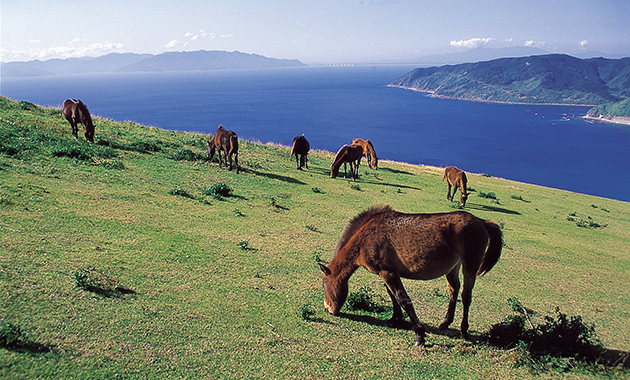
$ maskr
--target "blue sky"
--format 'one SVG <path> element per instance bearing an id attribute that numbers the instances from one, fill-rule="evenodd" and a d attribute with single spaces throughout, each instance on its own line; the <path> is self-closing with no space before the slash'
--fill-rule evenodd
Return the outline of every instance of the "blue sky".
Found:
<path id="1" fill-rule="evenodd" d="M 275 58 L 298 59 L 307 64 L 328 63 L 365 63 L 407 59 L 428 55 L 462 51 L 476 47 L 535 46 L 551 52 L 574 54 L 584 51 L 599 51 L 607 54 L 630 56 L 630 0 L 467 0 L 414 1 L 410 0 L 250 0 L 174 1 L 152 0 L 2 0 L 0 7 L 2 62 L 103 55 L 111 52 L 160 53 L 168 51 L 223 50 L 258 54 Z"/>

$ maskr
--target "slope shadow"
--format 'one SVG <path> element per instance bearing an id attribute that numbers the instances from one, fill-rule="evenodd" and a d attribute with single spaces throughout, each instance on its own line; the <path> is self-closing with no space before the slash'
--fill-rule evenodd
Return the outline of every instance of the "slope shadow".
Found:
<path id="1" fill-rule="evenodd" d="M 522 215 L 519 212 L 503 208 L 492 206 L 482 205 L 471 203 L 466 203 L 465 209 L 466 208 L 483 211 L 487 211 L 496 212 L 515 215 Z"/>
<path id="2" fill-rule="evenodd" d="M 248 169 L 242 168 L 241 171 L 243 172 L 247 172 L 258 176 L 267 177 L 267 178 L 279 180 L 284 182 L 303 185 L 306 185 L 306 183 L 291 177 L 269 173 L 258 171 L 252 169 L 246 168 Z"/>

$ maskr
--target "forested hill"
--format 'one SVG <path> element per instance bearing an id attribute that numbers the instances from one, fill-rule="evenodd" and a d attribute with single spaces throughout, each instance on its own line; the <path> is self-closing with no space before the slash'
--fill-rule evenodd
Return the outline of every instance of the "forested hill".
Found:
<path id="1" fill-rule="evenodd" d="M 390 86 L 401 87 L 431 93 L 436 96 L 468 100 L 526 103 L 547 103 L 597 105 L 618 102 L 630 98 L 630 58 L 614 59 L 595 58 L 589 59 L 581 59 L 566 55 L 551 54 L 544 55 L 514 58 L 505 58 L 482 62 L 415 69 L 407 74 L 391 82 Z"/>

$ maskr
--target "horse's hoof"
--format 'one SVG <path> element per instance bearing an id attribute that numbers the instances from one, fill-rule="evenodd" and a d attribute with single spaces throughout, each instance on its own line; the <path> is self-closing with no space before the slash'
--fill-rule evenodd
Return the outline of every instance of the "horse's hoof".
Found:
<path id="1" fill-rule="evenodd" d="M 422 336 L 416 336 L 414 340 L 414 346 L 418 347 L 419 346 L 423 346 L 425 343 L 425 338 Z"/>

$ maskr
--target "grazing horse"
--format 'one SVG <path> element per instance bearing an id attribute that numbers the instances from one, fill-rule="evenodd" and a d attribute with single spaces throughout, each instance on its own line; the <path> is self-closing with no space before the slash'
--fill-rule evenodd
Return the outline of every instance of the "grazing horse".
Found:
<path id="1" fill-rule="evenodd" d="M 239 174 L 238 155 L 238 138 L 236 133 L 230 130 L 226 130 L 221 124 L 213 137 L 208 143 L 208 159 L 212 160 L 215 152 L 218 148 L 219 167 L 222 167 L 222 162 L 221 151 L 223 151 L 225 156 L 226 166 L 229 162 L 229 170 L 232 170 L 232 156 L 234 156 L 234 161 L 236 168 L 236 173 Z"/>
<path id="2" fill-rule="evenodd" d="M 447 192 L 447 200 L 452 202 L 456 192 L 459 187 L 460 190 L 460 203 L 461 207 L 464 207 L 468 196 L 467 191 L 467 178 L 465 172 L 456 167 L 452 166 L 445 167 L 445 172 L 443 177 L 443 181 L 446 179 L 448 187 Z M 452 185 L 454 188 L 451 196 L 451 189 Z"/>
<path id="3" fill-rule="evenodd" d="M 301 170 L 305 165 L 308 170 L 308 160 L 307 156 L 310 149 L 310 145 L 304 135 L 294 137 L 290 157 L 296 156 L 296 161 L 297 169 Z"/>
<path id="4" fill-rule="evenodd" d="M 368 167 L 372 169 L 377 169 L 378 163 L 378 159 L 375 152 L 373 145 L 370 140 L 364 140 L 359 138 L 355 138 L 351 143 L 356 144 L 363 146 L 363 154 L 368 162 Z"/>
<path id="5" fill-rule="evenodd" d="M 331 166 L 331 172 L 330 177 L 335 179 L 338 174 L 341 164 L 344 164 L 344 170 L 345 172 L 344 179 L 347 174 L 345 164 L 349 163 L 351 170 L 351 175 L 354 181 L 358 176 L 358 170 L 363 153 L 363 148 L 359 145 L 352 144 L 354 145 L 345 145 L 340 148 L 335 157 Z"/>
<path id="6" fill-rule="evenodd" d="M 84 129 L 84 134 L 87 141 L 94 142 L 94 125 L 88 109 L 81 100 L 69 99 L 64 101 L 62 115 L 70 124 L 72 128 L 72 134 L 76 140 L 78 137 L 78 123 L 82 124 Z"/>
<path id="7" fill-rule="evenodd" d="M 500 257 L 503 242 L 501 229 L 495 222 L 481 219 L 465 211 L 433 214 L 407 214 L 395 211 L 388 206 L 375 206 L 352 219 L 346 226 L 336 247 L 334 257 L 328 266 L 319 264 L 324 274 L 323 285 L 325 294 L 324 309 L 334 315 L 338 315 L 348 293 L 348 280 L 360 266 L 380 276 L 386 286 L 393 303 L 393 316 L 386 325 L 392 327 L 403 319 L 401 308 L 405 310 L 411 320 L 415 334 L 415 345 L 423 345 L 425 338 L 425 329 L 416 315 L 411 299 L 405 291 L 401 278 L 428 280 L 446 276 L 449 295 L 449 304 L 446 316 L 438 329 L 445 330 L 453 321 L 460 286 L 459 269 L 463 271 L 463 286 L 462 297 L 464 310 L 461 325 L 462 336 L 468 340 L 468 318 L 474 284 L 477 276 L 482 275 L 491 270 Z"/>

